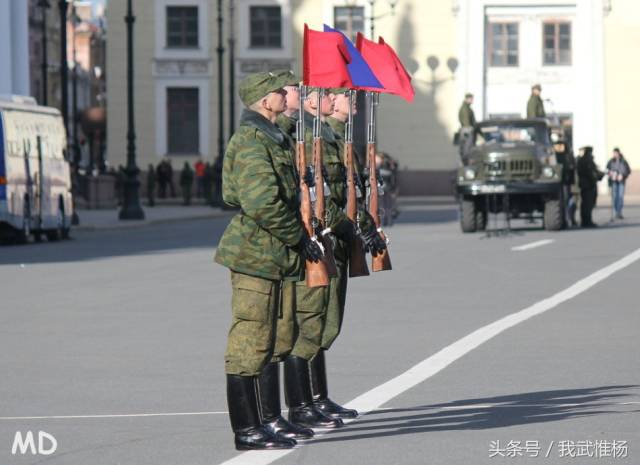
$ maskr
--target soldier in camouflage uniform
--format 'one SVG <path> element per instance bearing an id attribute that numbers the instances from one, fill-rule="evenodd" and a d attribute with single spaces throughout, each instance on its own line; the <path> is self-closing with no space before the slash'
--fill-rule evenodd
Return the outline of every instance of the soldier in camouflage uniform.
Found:
<path id="1" fill-rule="evenodd" d="M 293 163 L 291 141 L 275 124 L 277 115 L 286 109 L 284 86 L 291 83 L 288 77 L 271 73 L 257 73 L 248 77 L 239 84 L 239 95 L 247 108 L 242 114 L 239 128 L 230 141 L 225 154 L 223 170 L 223 198 L 226 203 L 240 209 L 226 229 L 217 248 L 215 261 L 230 269 L 232 288 L 232 319 L 225 356 L 228 407 L 237 450 L 294 448 L 295 440 L 284 436 L 308 437 L 307 433 L 283 420 L 277 426 L 280 431 L 276 431 L 264 422 L 258 404 L 257 378 L 274 354 L 276 320 L 284 302 L 294 302 L 295 286 L 286 284 L 302 279 L 304 258 L 318 261 L 323 254 L 317 245 L 309 239 L 301 224 L 298 213 L 297 174 Z"/>
<path id="2" fill-rule="evenodd" d="M 359 233 L 368 249 L 378 253 L 385 249 L 386 245 L 376 230 L 373 219 L 366 210 L 364 199 L 364 187 L 365 181 L 362 177 L 363 172 L 358 162 L 359 157 L 354 148 L 354 172 L 356 183 L 361 194 L 357 201 L 359 222 L 357 226 L 350 222 L 336 225 L 336 242 L 335 253 L 339 275 L 331 280 L 329 300 L 327 307 L 320 350 L 310 364 L 312 380 L 314 404 L 324 412 L 334 417 L 351 418 L 357 416 L 357 411 L 343 408 L 328 397 L 328 389 L 325 352 L 330 348 L 340 332 L 343 320 L 346 300 L 348 273 L 347 265 L 349 258 L 350 242 L 355 239 L 355 234 Z M 346 122 L 349 114 L 349 99 L 345 88 L 333 88 L 328 90 L 335 98 L 333 112 L 326 118 L 325 123 L 332 131 L 338 148 L 337 153 L 341 163 L 340 169 L 336 168 L 332 173 L 328 168 L 331 197 L 342 212 L 347 206 L 346 165 L 344 155 Z M 353 114 L 357 113 L 354 98 Z"/>
<path id="3" fill-rule="evenodd" d="M 474 146 L 476 137 L 477 125 L 474 112 L 471 107 L 474 98 L 473 94 L 467 93 L 463 102 L 459 110 L 458 116 L 460 125 L 459 136 L 459 150 L 461 158 L 464 162 L 469 155 L 470 150 Z"/>
<path id="4" fill-rule="evenodd" d="M 285 362 L 285 386 L 287 390 L 290 410 L 289 421 L 308 426 L 315 426 L 300 411 L 297 405 L 303 401 L 307 403 L 311 400 L 315 409 L 323 413 L 326 418 L 333 419 L 337 427 L 342 423 L 341 418 L 352 418 L 358 415 L 356 411 L 345 409 L 329 399 L 327 394 L 325 362 L 323 350 L 329 347 L 338 335 L 340 329 L 346 296 L 347 260 L 347 243 L 356 235 L 355 227 L 347 217 L 343 210 L 346 205 L 346 171 L 342 157 L 343 142 L 327 122 L 323 120 L 321 128 L 324 176 L 329 188 L 327 206 L 327 225 L 333 233 L 331 238 L 335 245 L 334 253 L 338 267 L 338 276 L 331 278 L 328 288 L 307 288 L 304 282 L 299 282 L 296 288 L 296 320 L 298 329 L 291 356 Z M 304 102 L 306 161 L 307 165 L 312 164 L 313 146 L 313 120 L 316 112 L 317 98 L 316 89 L 311 89 Z M 321 99 L 320 113 L 326 118 L 334 113 L 335 95 L 330 92 Z M 295 124 L 298 114 L 294 113 L 288 125 L 295 132 Z M 303 346 L 305 350 L 305 357 L 295 355 Z M 374 228 L 372 236 L 379 237 Z M 370 236 L 370 243 L 377 240 Z M 315 354 L 308 357 L 312 350 Z M 324 319 L 324 325 L 318 325 Z"/>
<path id="5" fill-rule="evenodd" d="M 540 95 L 541 93 L 541 84 L 536 84 L 532 86 L 532 91 L 529 99 L 527 103 L 527 118 L 532 118 L 545 117 L 544 103 L 543 102 Z"/>

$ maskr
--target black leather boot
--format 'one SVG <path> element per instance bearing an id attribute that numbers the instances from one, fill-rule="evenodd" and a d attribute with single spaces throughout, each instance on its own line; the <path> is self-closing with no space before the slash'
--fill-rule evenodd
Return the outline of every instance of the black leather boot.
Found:
<path id="1" fill-rule="evenodd" d="M 256 377 L 233 375 L 227 374 L 227 398 L 231 425 L 235 435 L 235 445 L 237 450 L 253 450 L 286 449 L 293 448 L 296 444 L 295 440 L 276 435 L 268 429 L 262 426 L 258 408 L 256 382 Z"/>
<path id="2" fill-rule="evenodd" d="M 295 439 L 309 439 L 313 437 L 314 433 L 311 429 L 298 426 L 287 421 L 281 415 L 281 410 L 279 376 L 279 366 L 277 362 L 271 362 L 265 366 L 258 379 L 258 388 L 260 404 L 262 415 L 262 424 L 271 431 L 285 437 Z"/>
<path id="3" fill-rule="evenodd" d="M 342 420 L 338 418 L 333 418 L 326 415 L 314 406 L 311 391 L 308 362 L 304 359 L 294 356 L 288 356 L 284 363 L 285 369 L 285 388 L 289 410 L 289 421 L 294 424 L 305 427 L 312 428 L 335 428 L 343 426 Z"/>
<path id="4" fill-rule="evenodd" d="M 325 414 L 334 418 L 347 418 L 349 419 L 358 417 L 358 412 L 353 409 L 347 409 L 331 400 L 328 396 L 328 391 L 326 369 L 325 354 L 325 350 L 320 350 L 314 358 L 309 362 L 311 377 L 311 383 L 313 394 L 313 401 L 315 406 Z"/>

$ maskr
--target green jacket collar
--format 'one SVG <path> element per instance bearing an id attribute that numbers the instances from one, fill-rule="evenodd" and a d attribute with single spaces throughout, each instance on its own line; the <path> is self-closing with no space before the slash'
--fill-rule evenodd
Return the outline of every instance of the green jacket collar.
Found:
<path id="1" fill-rule="evenodd" d="M 346 127 L 346 123 L 339 120 L 335 118 L 329 117 L 326 120 L 326 121 L 333 131 L 336 139 L 341 140 L 339 139 L 344 139 Z"/>
<path id="2" fill-rule="evenodd" d="M 285 142 L 285 136 L 278 126 L 274 124 L 263 116 L 252 110 L 244 109 L 241 115 L 240 122 L 240 126 L 248 126 L 259 130 L 279 145 L 282 146 L 286 145 Z"/>

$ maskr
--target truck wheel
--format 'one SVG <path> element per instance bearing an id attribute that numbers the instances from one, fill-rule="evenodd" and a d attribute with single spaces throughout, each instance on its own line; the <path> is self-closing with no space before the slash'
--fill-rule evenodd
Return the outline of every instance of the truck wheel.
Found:
<path id="1" fill-rule="evenodd" d="M 460 203 L 460 216 L 461 228 L 464 233 L 468 233 L 475 232 L 477 228 L 476 223 L 476 211 L 475 204 L 473 200 L 462 199 Z"/>
<path id="2" fill-rule="evenodd" d="M 476 227 L 477 231 L 484 231 L 486 230 L 487 222 L 487 214 L 486 212 L 481 210 L 477 210 L 476 213 Z"/>
<path id="3" fill-rule="evenodd" d="M 561 199 L 553 199 L 545 201 L 544 209 L 544 226 L 545 230 L 550 231 L 557 231 L 562 229 L 564 216 L 563 207 Z"/>

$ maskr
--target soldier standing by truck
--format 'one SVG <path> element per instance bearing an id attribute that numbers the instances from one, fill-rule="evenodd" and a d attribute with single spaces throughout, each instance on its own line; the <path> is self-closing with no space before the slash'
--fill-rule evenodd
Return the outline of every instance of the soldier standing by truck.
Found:
<path id="1" fill-rule="evenodd" d="M 534 84 L 531 89 L 531 94 L 527 103 L 527 119 L 534 118 L 545 117 L 546 115 L 543 102 L 541 98 L 541 84 Z"/>
<path id="2" fill-rule="evenodd" d="M 258 404 L 257 378 L 271 359 L 274 351 L 276 322 L 284 304 L 293 302 L 294 282 L 302 279 L 304 258 L 317 261 L 322 257 L 322 250 L 307 235 L 299 218 L 298 179 L 293 161 L 291 140 L 275 125 L 276 117 L 286 109 L 284 86 L 291 84 L 290 79 L 271 73 L 263 72 L 248 76 L 239 84 L 239 95 L 246 108 L 242 113 L 239 128 L 229 142 L 224 158 L 222 174 L 222 194 L 224 202 L 240 209 L 224 232 L 217 249 L 215 261 L 230 269 L 232 288 L 232 319 L 225 356 L 228 408 L 237 450 L 294 448 L 296 441 L 287 437 L 305 433 L 278 416 L 277 432 L 266 425 Z"/>
<path id="3" fill-rule="evenodd" d="M 459 145 L 460 155 L 463 160 L 467 158 L 469 153 L 475 142 L 476 129 L 477 125 L 474 112 L 471 107 L 474 97 L 472 93 L 467 93 L 463 102 L 459 110 L 458 116 L 460 125 L 459 136 Z"/>

